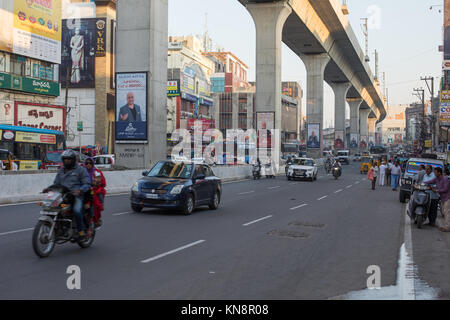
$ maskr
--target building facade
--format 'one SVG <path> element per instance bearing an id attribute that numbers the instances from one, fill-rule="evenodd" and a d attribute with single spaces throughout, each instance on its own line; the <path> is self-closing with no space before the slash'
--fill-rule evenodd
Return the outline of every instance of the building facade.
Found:
<path id="1" fill-rule="evenodd" d="M 395 105 L 391 106 L 386 106 L 387 115 L 384 121 L 377 125 L 377 144 L 383 144 L 390 145 L 394 146 L 403 144 L 406 138 L 406 114 L 405 112 L 409 105 Z"/>

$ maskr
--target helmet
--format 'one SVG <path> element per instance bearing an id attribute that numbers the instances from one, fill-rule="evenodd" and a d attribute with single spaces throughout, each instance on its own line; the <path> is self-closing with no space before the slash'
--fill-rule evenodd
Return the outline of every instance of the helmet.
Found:
<path id="1" fill-rule="evenodd" d="M 66 169 L 70 169 L 74 167 L 76 163 L 77 159 L 77 155 L 74 150 L 68 149 L 63 152 L 61 156 L 63 162 Z M 65 158 L 66 159 L 70 159 L 72 163 L 68 164 L 64 163 Z"/>

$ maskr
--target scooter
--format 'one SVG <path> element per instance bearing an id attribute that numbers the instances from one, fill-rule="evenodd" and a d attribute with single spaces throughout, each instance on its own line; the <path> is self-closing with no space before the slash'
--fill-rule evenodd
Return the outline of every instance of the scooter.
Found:
<path id="1" fill-rule="evenodd" d="M 413 192 L 407 208 L 407 213 L 411 220 L 415 223 L 420 230 L 426 220 L 427 220 L 430 208 L 431 203 L 431 199 L 430 194 L 426 192 L 430 187 L 424 184 L 414 184 L 412 192 Z"/>
<path id="2" fill-rule="evenodd" d="M 253 165 L 252 171 L 253 177 L 254 180 L 262 178 L 261 177 L 261 167 L 257 164 L 253 164 Z"/>
<path id="3" fill-rule="evenodd" d="M 265 163 L 265 174 L 266 178 L 270 179 L 275 178 L 275 175 L 273 174 L 272 165 L 271 163 L 267 163 L 266 165 Z"/>
<path id="4" fill-rule="evenodd" d="M 333 175 L 336 181 L 341 175 L 341 169 L 338 167 L 333 167 Z"/>

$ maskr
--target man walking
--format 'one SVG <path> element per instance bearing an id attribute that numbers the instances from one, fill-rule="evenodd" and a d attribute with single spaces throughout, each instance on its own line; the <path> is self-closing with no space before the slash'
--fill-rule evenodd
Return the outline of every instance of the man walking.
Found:
<path id="1" fill-rule="evenodd" d="M 428 226 L 429 225 L 433 227 L 435 226 L 435 222 L 437 218 L 437 214 L 439 199 L 439 194 L 431 190 L 428 190 L 427 192 L 428 194 L 429 192 L 431 201 L 430 206 L 428 218 L 429 220 Z M 434 180 L 436 177 L 430 165 L 429 164 L 426 168 L 426 172 L 424 176 L 423 177 L 423 183 L 425 183 Z"/>
<path id="2" fill-rule="evenodd" d="M 385 172 L 386 177 L 385 178 L 386 182 L 386 186 L 390 186 L 391 184 L 391 172 L 392 164 L 390 159 L 386 167 Z"/>
<path id="3" fill-rule="evenodd" d="M 384 186 L 385 182 L 386 170 L 386 166 L 384 162 L 383 162 L 380 167 L 379 170 L 380 168 L 379 186 Z"/>
<path id="4" fill-rule="evenodd" d="M 397 191 L 398 184 L 401 173 L 401 168 L 398 161 L 397 161 L 391 170 L 392 182 L 393 191 Z"/>
<path id="5" fill-rule="evenodd" d="M 374 162 L 373 165 L 369 171 L 368 176 L 369 180 L 373 181 L 372 182 L 372 190 L 375 190 L 376 186 L 376 182 L 378 174 L 379 169 L 376 162 Z"/>
<path id="6" fill-rule="evenodd" d="M 444 226 L 439 228 L 440 231 L 445 232 L 450 232 L 450 181 L 447 177 L 443 176 L 443 170 L 439 167 L 434 168 L 435 179 L 425 182 L 427 184 L 436 184 L 436 188 L 433 187 L 432 190 L 439 193 L 440 195 L 443 207 L 442 209 L 444 213 L 445 218 Z"/>

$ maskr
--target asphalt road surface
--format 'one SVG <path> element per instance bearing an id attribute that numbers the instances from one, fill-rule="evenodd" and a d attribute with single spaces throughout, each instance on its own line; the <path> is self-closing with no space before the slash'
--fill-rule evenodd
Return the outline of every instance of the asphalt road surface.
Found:
<path id="1" fill-rule="evenodd" d="M 358 164 L 345 165 L 343 176 L 336 181 L 321 170 L 317 182 L 289 181 L 284 177 L 256 181 L 250 180 L 225 184 L 220 208 L 216 211 L 200 208 L 190 216 L 159 210 L 146 210 L 141 213 L 131 213 L 127 194 L 107 197 L 102 229 L 98 232 L 93 247 L 81 250 L 76 244 L 57 245 L 50 258 L 40 259 L 33 253 L 31 242 L 32 230 L 39 216 L 39 208 L 34 204 L 0 206 L 0 299 L 325 299 L 344 297 L 347 293 L 367 289 L 367 267 L 375 265 L 381 269 L 381 287 L 395 286 L 397 282 L 400 250 L 405 238 L 404 207 L 398 202 L 398 194 L 386 187 L 372 191 L 366 176 L 360 174 Z M 427 282 L 439 287 L 442 268 L 448 268 L 440 254 L 448 245 L 443 237 L 439 243 L 443 246 L 430 253 L 442 260 L 423 269 Z M 81 271 L 81 290 L 69 290 L 66 283 L 69 276 L 66 272 L 70 265 L 79 266 Z M 417 258 L 426 264 L 429 248 L 417 247 Z M 438 231 L 429 230 L 420 235 L 437 241 Z"/>

